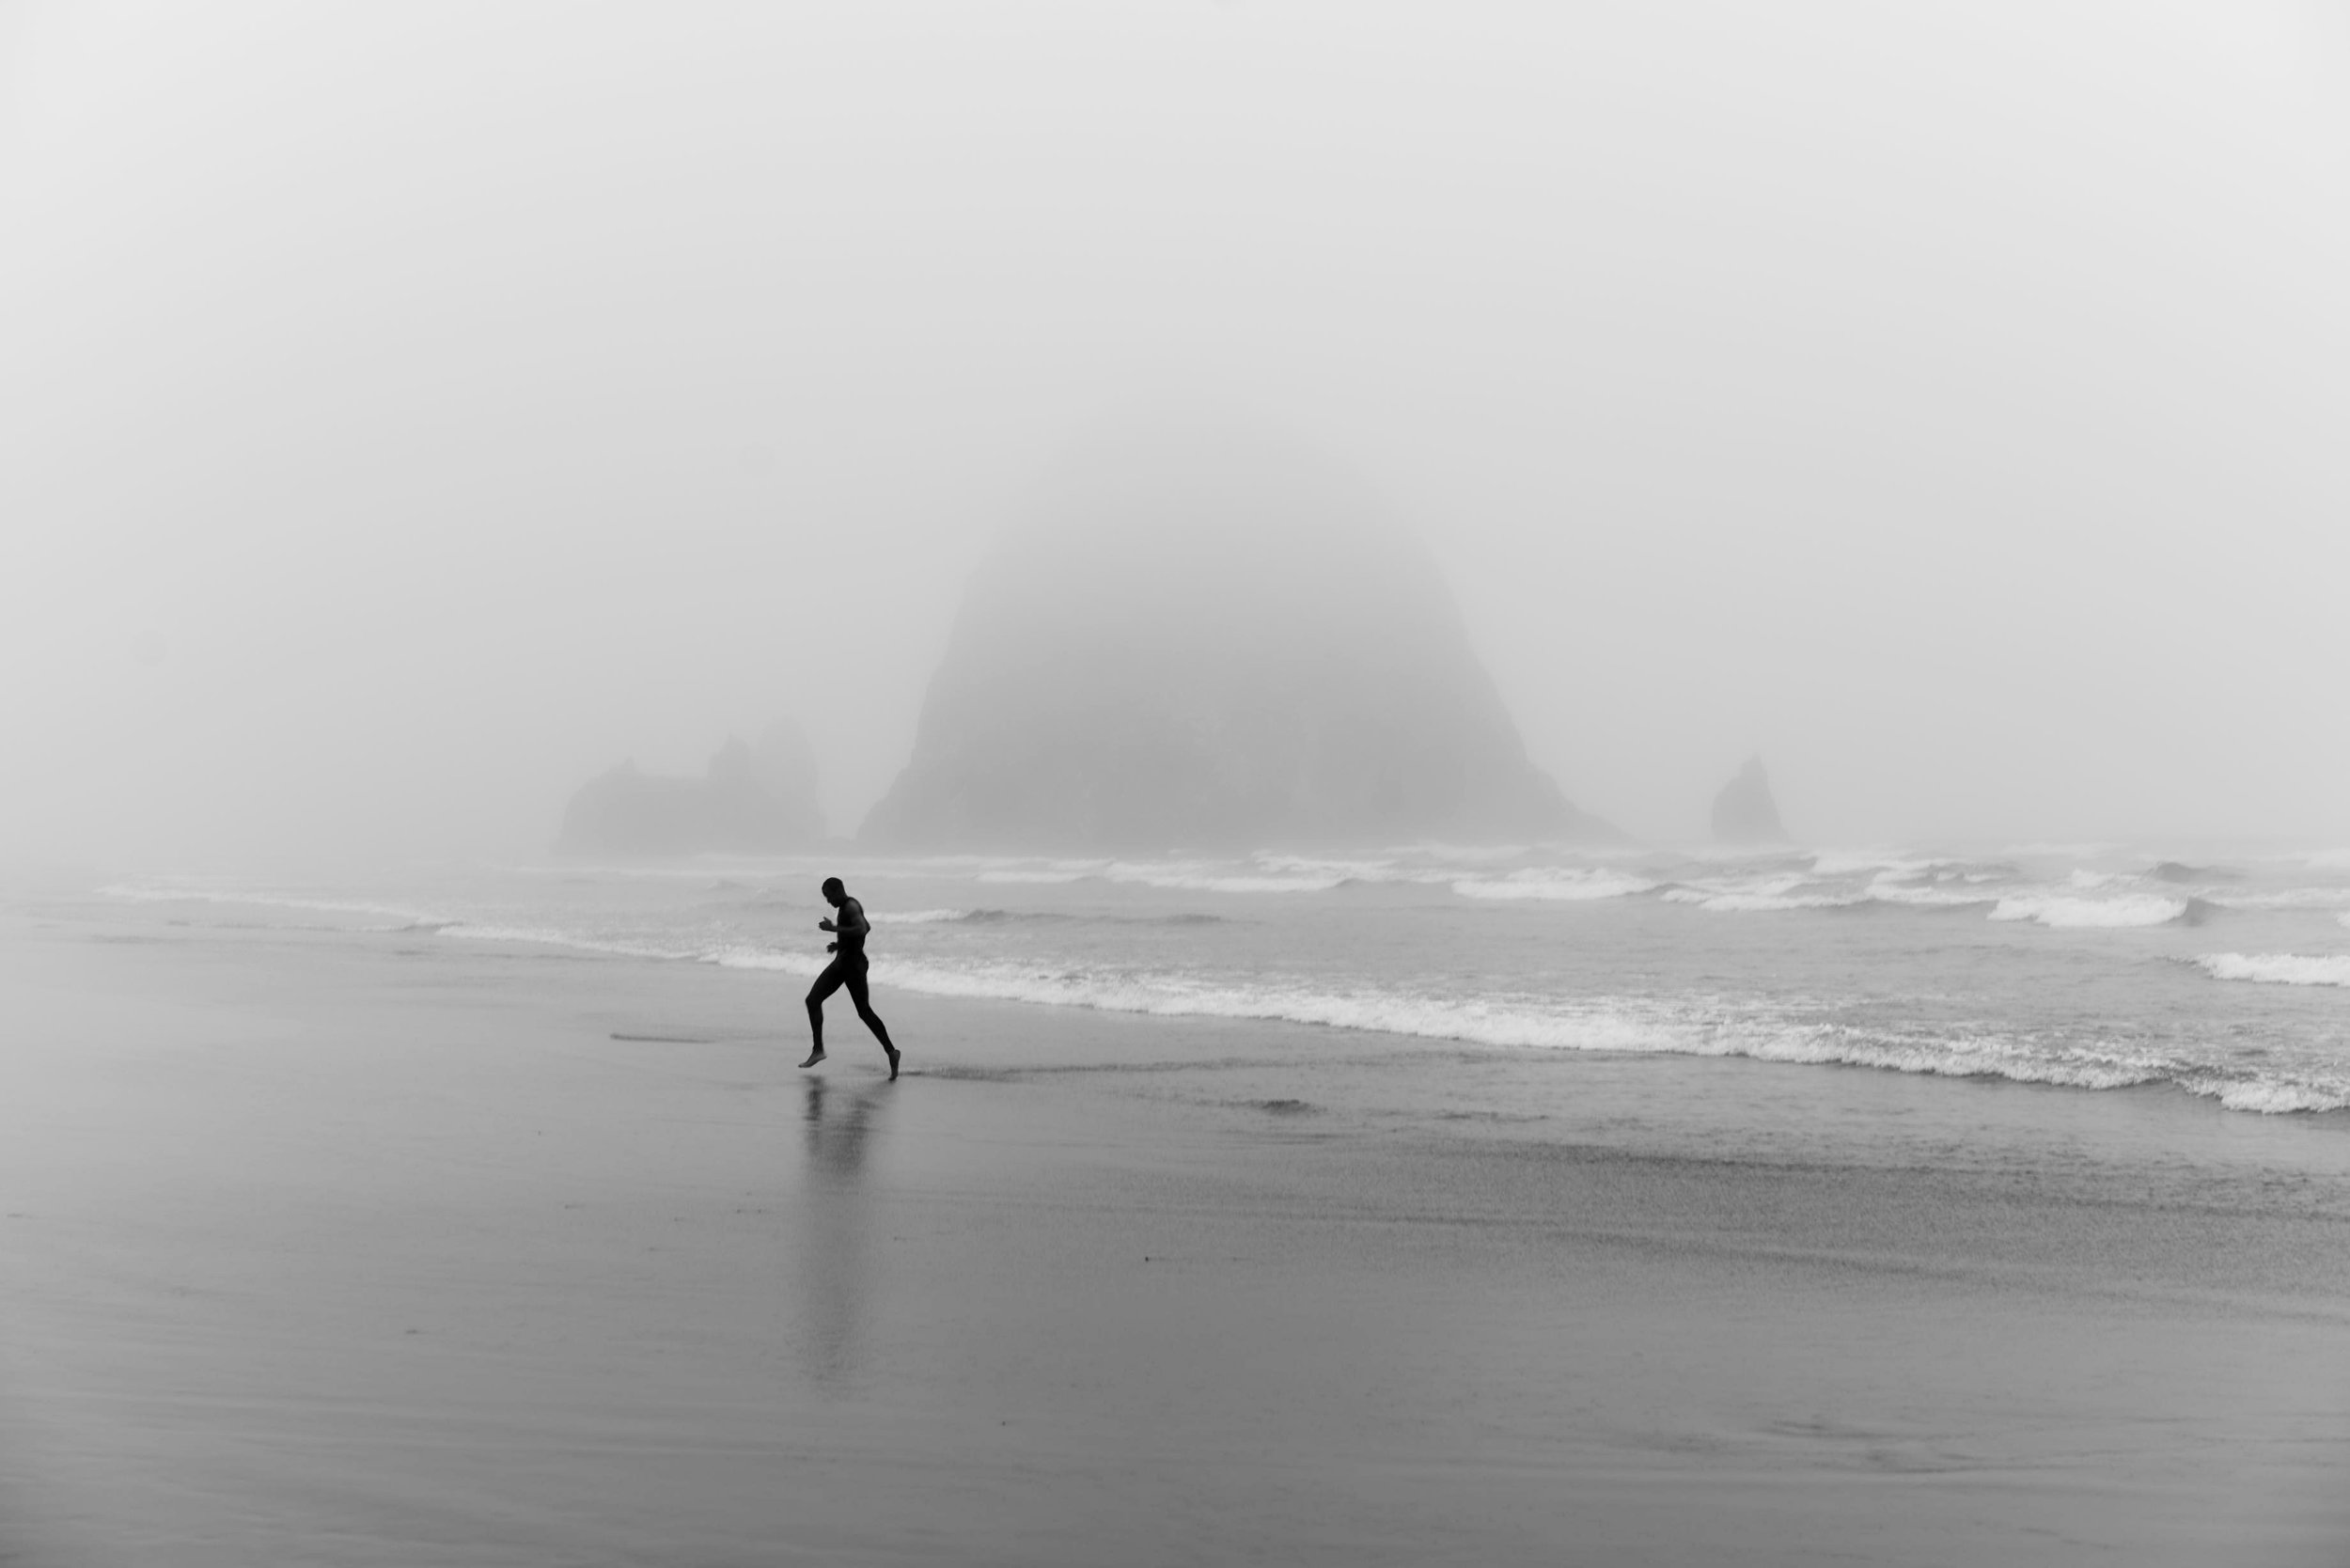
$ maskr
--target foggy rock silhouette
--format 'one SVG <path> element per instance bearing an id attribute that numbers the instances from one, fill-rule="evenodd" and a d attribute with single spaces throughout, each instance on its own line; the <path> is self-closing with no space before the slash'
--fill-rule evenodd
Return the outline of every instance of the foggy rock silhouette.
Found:
<path id="1" fill-rule="evenodd" d="M 709 852 L 769 852 L 809 846 L 825 840 L 825 826 L 816 797 L 816 760 L 812 745 L 796 724 L 780 720 L 762 732 L 755 747 L 731 735 L 714 754 L 701 778 L 644 774 L 630 760 L 579 788 L 567 806 L 556 851 L 567 855 L 661 855 Z"/>
<path id="2" fill-rule="evenodd" d="M 1219 437 L 1099 448 L 1058 474 L 976 570 L 921 713 L 913 758 L 862 827 L 860 840 L 883 848 L 1149 851 L 1449 839 L 1481 841 L 1617 837 L 1612 829 L 1576 810 L 1532 762 L 1430 553 L 1345 477 L 1261 440 Z"/>
<path id="3" fill-rule="evenodd" d="M 1716 795 L 1712 809 L 1712 829 L 1715 841 L 1727 844 L 1779 843 L 1788 841 L 1760 756 L 1750 757 L 1742 769 Z"/>

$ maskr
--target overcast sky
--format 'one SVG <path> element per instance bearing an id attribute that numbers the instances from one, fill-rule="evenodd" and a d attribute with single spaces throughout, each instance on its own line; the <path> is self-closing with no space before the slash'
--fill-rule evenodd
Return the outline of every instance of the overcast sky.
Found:
<path id="1" fill-rule="evenodd" d="M 964 578 L 1034 478 L 1104 409 L 1170 397 L 1229 408 L 1355 467 L 1428 535 L 1537 757 L 1579 804 L 1646 838 L 1698 838 L 1713 791 L 1759 748 L 1794 833 L 1814 841 L 2221 833 L 2350 842 L 2350 38 L 2337 7 L 2258 0 L 1448 6 L 1306 4 L 260 7 L 0 6 L 0 854 L 219 859 L 275 849 L 504 855 L 542 849 L 573 784 L 617 760 L 694 770 L 723 737 L 793 713 L 819 744 L 835 828 L 849 831 L 901 765 Z"/>

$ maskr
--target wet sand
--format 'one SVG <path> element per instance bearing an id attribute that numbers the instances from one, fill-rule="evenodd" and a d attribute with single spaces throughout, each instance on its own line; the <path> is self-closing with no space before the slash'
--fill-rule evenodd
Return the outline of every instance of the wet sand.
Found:
<path id="1" fill-rule="evenodd" d="M 798 1074 L 797 983 L 752 973 L 466 945 L 421 934 L 144 933 L 12 910 L 0 935 L 0 1182 L 8 1334 L 0 1390 L 0 1560 L 39 1564 L 736 1564 L 787 1562 L 2343 1563 L 2350 1560 L 2350 1129 L 2338 1119 L 2254 1119 L 2164 1091 L 2100 1094 L 1751 1063 L 1462 1050 L 1325 1030 L 1138 1018 L 875 994 L 908 1056 L 898 1085 L 843 1005 L 824 1068 Z"/>

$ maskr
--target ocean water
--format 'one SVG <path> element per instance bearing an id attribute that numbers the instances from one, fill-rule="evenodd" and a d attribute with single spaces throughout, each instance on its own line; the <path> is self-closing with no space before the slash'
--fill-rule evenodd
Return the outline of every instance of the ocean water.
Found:
<path id="1" fill-rule="evenodd" d="M 309 879 L 118 874 L 90 887 L 86 904 L 112 923 L 322 929 L 352 940 L 556 946 L 613 964 L 708 964 L 812 977 L 825 963 L 817 883 L 838 873 L 870 913 L 877 1006 L 891 988 L 1048 1007 L 1280 1020 L 1363 1032 L 1403 1052 L 1448 1041 L 1502 1049 L 1753 1058 L 1805 1071 L 1852 1067 L 2053 1085 L 2091 1092 L 2158 1084 L 2248 1113 L 2325 1113 L 2350 1108 L 2350 853 L 2325 848 L 2171 858 L 2139 846 L 2029 844 L 1958 853 L 1916 849 L 1735 854 L 1419 845 L 1341 858 L 1277 854 L 1196 859 L 1066 859 L 991 856 L 711 859 L 664 866 L 472 866 Z M 782 1027 L 799 1027 L 784 994 Z"/>

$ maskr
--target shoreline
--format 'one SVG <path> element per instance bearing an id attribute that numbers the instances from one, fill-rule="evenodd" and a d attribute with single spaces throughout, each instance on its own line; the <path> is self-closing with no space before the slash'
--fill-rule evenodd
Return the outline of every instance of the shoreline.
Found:
<path id="1" fill-rule="evenodd" d="M 801 1075 L 793 980 L 711 966 L 538 957 L 377 934 L 208 932 L 140 942 L 10 918 L 0 964 L 21 1040 L 0 1064 L 12 1328 L 0 1495 L 24 1561 L 454 1563 L 706 1560 L 1178 1561 L 1255 1554 L 1289 1560 L 1895 1561 L 2331 1561 L 2350 1536 L 2337 1482 L 2349 1440 L 2350 1138 L 2335 1118 L 2250 1116 L 2157 1090 L 2087 1091 L 1735 1060 L 1456 1047 L 1251 1021 L 1171 1019 L 875 992 L 908 1057 L 901 1083 L 842 1009 L 823 1070 Z"/>
<path id="2" fill-rule="evenodd" d="M 1828 982 L 1841 999 L 1824 1007 L 1804 991 L 1752 983 L 1782 959 L 1788 914 L 1713 917 L 1692 949 L 1748 968 L 1745 986 L 1714 997 L 1702 968 L 1615 993 L 1612 964 L 1648 962 L 1660 943 L 1678 948 L 1694 934 L 1678 905 L 1612 899 L 1555 904 L 1510 900 L 1442 914 L 1465 936 L 1430 953 L 1398 954 L 1401 969 L 1308 961 L 1260 966 L 1249 953 L 1192 939 L 1108 954 L 1081 943 L 965 941 L 943 934 L 967 921 L 1071 920 L 1064 908 L 922 908 L 875 917 L 903 930 L 873 969 L 875 983 L 952 1000 L 1006 1001 L 1146 1016 L 1302 1024 L 1451 1045 L 1854 1066 L 1962 1079 L 2000 1078 L 2105 1092 L 2155 1083 L 2250 1114 L 2295 1115 L 2350 1109 L 2350 1081 L 2340 1073 L 2337 998 L 2324 995 L 2343 957 L 2204 951 L 2172 929 L 2129 931 L 2092 991 L 2062 967 L 2066 952 L 2112 932 L 2018 934 L 2019 927 L 1944 927 L 1949 906 L 1882 904 L 1886 917 L 1838 935 L 1854 962 Z M 812 977 L 822 964 L 800 931 L 778 929 L 773 891 L 722 880 L 698 890 L 718 902 L 681 920 L 678 907 L 516 909 L 433 892 L 339 894 L 107 884 L 83 913 L 104 922 L 114 897 L 157 911 L 146 925 L 189 925 L 164 911 L 246 905 L 295 923 L 392 918 L 364 929 L 520 957 L 584 954 Z M 2004 996 L 1986 1022 L 1939 1005 L 1967 988 L 1964 975 L 1946 975 L 1919 994 L 1881 983 L 1917 962 L 1917 920 L 1935 922 L 1935 944 L 2015 960 L 2025 991 Z M 1490 940 L 1523 945 L 1529 935 L 1588 955 L 1579 972 L 1522 989 L 1449 980 Z M 1109 902 L 1075 911 L 1074 919 L 1132 920 L 1130 893 L 1103 888 Z M 1211 926 L 1246 925 L 1252 916 L 1191 909 L 1142 917 Z M 1391 916 L 1419 891 L 1409 881 L 1374 886 L 1366 896 Z M 2286 933 L 2252 926 L 2228 938 L 2253 947 Z M 1626 931 L 1647 926 L 1645 951 L 1622 949 Z M 680 884 L 701 874 L 673 868 L 657 880 Z M 969 898 L 961 885 L 925 897 Z"/>

